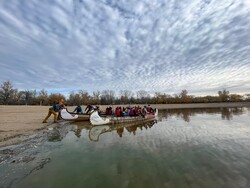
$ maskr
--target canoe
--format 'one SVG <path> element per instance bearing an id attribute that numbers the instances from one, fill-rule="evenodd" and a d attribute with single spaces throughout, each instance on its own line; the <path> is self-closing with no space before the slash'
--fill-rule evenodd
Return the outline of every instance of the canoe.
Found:
<path id="1" fill-rule="evenodd" d="M 81 114 L 77 113 L 70 112 L 66 109 L 62 109 L 59 113 L 59 119 L 61 119 L 67 121 L 89 121 L 90 119 L 90 114 L 84 113 Z M 111 115 L 106 115 L 102 113 L 100 116 L 102 117 L 113 116 Z"/>
<path id="2" fill-rule="evenodd" d="M 116 131 L 121 138 L 125 128 L 128 132 L 132 132 L 135 136 L 137 128 L 140 128 L 142 131 L 142 127 L 144 127 L 146 129 L 150 128 L 155 124 L 158 122 L 154 119 L 150 119 L 150 120 L 137 122 L 127 123 L 122 123 L 114 125 L 97 125 L 92 127 L 89 132 L 89 139 L 92 141 L 99 141 L 99 139 L 100 135 L 106 133 L 114 131 Z"/>
<path id="3" fill-rule="evenodd" d="M 59 114 L 59 117 L 64 120 L 69 121 L 89 121 L 90 117 L 90 114 L 85 113 L 81 114 L 69 112 L 68 111 L 67 109 L 62 109 Z"/>
<path id="4" fill-rule="evenodd" d="M 155 112 L 151 113 L 148 113 L 143 116 L 142 115 L 136 116 L 124 116 L 126 117 L 109 116 L 103 117 L 99 115 L 97 111 L 92 112 L 90 116 L 90 121 L 92 125 L 102 125 L 111 124 L 128 123 L 135 122 L 140 121 L 140 122 L 154 119 L 158 114 L 158 109 L 155 109 Z"/>

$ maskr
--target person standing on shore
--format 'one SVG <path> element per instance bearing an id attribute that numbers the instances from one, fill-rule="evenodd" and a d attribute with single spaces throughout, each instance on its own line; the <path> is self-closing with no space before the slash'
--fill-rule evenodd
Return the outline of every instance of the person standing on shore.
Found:
<path id="1" fill-rule="evenodd" d="M 54 123 L 57 123 L 57 119 L 58 115 L 57 113 L 58 113 L 60 109 L 64 108 L 64 100 L 62 99 L 57 103 L 53 105 L 53 106 L 49 108 L 48 114 L 45 118 L 43 122 L 43 123 L 47 123 L 48 118 L 51 116 L 52 113 L 54 116 Z"/>

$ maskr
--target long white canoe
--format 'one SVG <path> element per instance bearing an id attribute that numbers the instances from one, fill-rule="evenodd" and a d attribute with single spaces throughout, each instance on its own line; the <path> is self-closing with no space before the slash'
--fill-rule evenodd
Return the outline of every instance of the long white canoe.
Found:
<path id="1" fill-rule="evenodd" d="M 146 114 L 143 117 L 142 115 L 136 116 L 131 116 L 119 117 L 113 116 L 101 117 L 98 113 L 97 111 L 92 112 L 90 116 L 90 121 L 92 125 L 99 125 L 112 124 L 127 123 L 139 121 L 145 121 L 154 119 L 158 114 L 158 109 L 155 109 L 155 112 Z"/>

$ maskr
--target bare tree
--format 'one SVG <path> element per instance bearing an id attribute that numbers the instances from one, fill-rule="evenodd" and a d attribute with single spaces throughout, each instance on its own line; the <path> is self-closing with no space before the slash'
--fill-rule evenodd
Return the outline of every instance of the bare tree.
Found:
<path id="1" fill-rule="evenodd" d="M 223 91 L 218 91 L 219 98 L 220 98 L 222 102 L 224 102 L 228 101 L 229 97 L 229 90 L 228 92 L 225 88 Z"/>
<path id="2" fill-rule="evenodd" d="M 44 89 L 42 89 L 39 93 L 38 97 L 37 98 L 39 102 L 40 105 L 44 105 L 48 104 L 48 92 Z"/>
<path id="3" fill-rule="evenodd" d="M 140 90 L 136 92 L 137 97 L 138 101 L 138 102 L 143 103 L 148 103 L 149 99 L 150 101 L 150 96 L 147 91 L 143 90 Z"/>
<path id="4" fill-rule="evenodd" d="M 142 98 L 146 98 L 148 96 L 148 92 L 144 90 L 140 90 L 136 92 L 137 96 L 137 98 L 141 99 Z"/>
<path id="5" fill-rule="evenodd" d="M 11 104 L 16 104 L 14 105 L 19 104 L 20 104 L 23 96 L 23 93 L 19 91 L 17 90 L 19 89 L 14 89 L 13 95 L 12 99 Z"/>
<path id="6" fill-rule="evenodd" d="M 69 102 L 69 105 L 80 105 L 82 100 L 82 99 L 79 93 L 70 92 L 72 93 L 70 94 L 68 102 Z"/>
<path id="7" fill-rule="evenodd" d="M 179 98 L 186 99 L 188 96 L 188 92 L 185 88 L 185 90 L 182 90 L 179 96 L 181 97 Z"/>
<path id="8" fill-rule="evenodd" d="M 133 96 L 133 92 L 128 90 L 121 90 L 120 93 L 120 97 L 121 103 L 127 104 L 126 103 L 128 104 L 129 102 L 130 104 L 130 100 Z"/>
<path id="9" fill-rule="evenodd" d="M 86 90 L 80 90 L 79 93 L 81 97 L 81 103 L 86 105 L 87 104 L 90 102 L 90 96 Z"/>
<path id="10" fill-rule="evenodd" d="M 9 103 L 12 99 L 15 92 L 15 88 L 14 90 L 12 83 L 10 81 L 7 81 L 3 82 L 3 83 L 0 88 L 0 103 L 3 104 L 8 105 Z"/>
<path id="11" fill-rule="evenodd" d="M 100 104 L 101 92 L 99 91 L 95 91 L 97 92 L 93 92 L 92 103 L 95 104 Z"/>
<path id="12" fill-rule="evenodd" d="M 101 99 L 101 103 L 104 104 L 113 104 L 113 103 L 115 99 L 115 92 L 112 90 L 104 90 L 103 92 L 102 90 Z"/>
<path id="13" fill-rule="evenodd" d="M 36 97 L 36 90 L 26 90 L 23 92 L 24 94 L 25 105 L 30 105 L 34 104 Z"/>
<path id="14" fill-rule="evenodd" d="M 185 88 L 184 90 L 182 90 L 179 96 L 180 98 L 180 102 L 183 103 L 188 103 L 192 102 L 193 96 L 189 95 L 188 96 L 188 92 Z"/>
<path id="15" fill-rule="evenodd" d="M 171 95 L 168 95 L 164 93 L 159 92 L 155 92 L 155 96 L 154 97 L 153 102 L 158 104 L 161 103 L 167 103 L 167 99 L 168 101 L 171 97 Z"/>

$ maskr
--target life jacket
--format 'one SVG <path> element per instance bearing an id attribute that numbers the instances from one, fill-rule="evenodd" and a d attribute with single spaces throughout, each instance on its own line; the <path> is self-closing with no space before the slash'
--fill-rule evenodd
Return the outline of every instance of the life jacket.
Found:
<path id="1" fill-rule="evenodd" d="M 108 115 L 109 113 L 109 109 L 107 107 L 105 113 L 106 114 Z"/>
<path id="2" fill-rule="evenodd" d="M 120 116 L 121 114 L 121 112 L 119 108 L 117 109 L 116 110 L 116 116 Z"/>
<path id="3" fill-rule="evenodd" d="M 149 105 L 147 108 L 147 112 L 150 112 L 151 111 L 151 107 Z"/>
<path id="4" fill-rule="evenodd" d="M 130 116 L 133 116 L 134 114 L 134 109 L 130 109 Z"/>
<path id="5" fill-rule="evenodd" d="M 141 109 L 139 107 L 137 110 L 137 114 L 141 114 Z"/>

